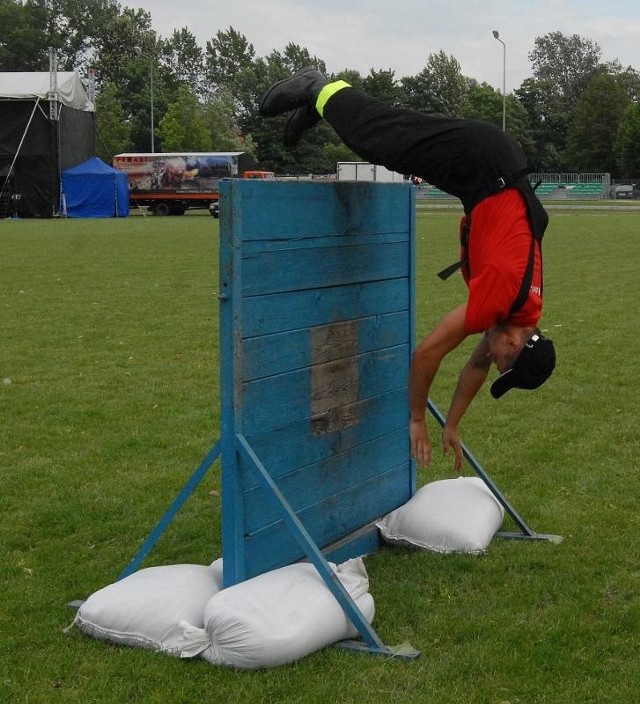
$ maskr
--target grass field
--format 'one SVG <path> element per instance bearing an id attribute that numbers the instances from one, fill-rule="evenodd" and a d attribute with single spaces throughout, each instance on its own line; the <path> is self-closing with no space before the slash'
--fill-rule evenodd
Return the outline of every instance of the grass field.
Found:
<path id="1" fill-rule="evenodd" d="M 113 581 L 219 435 L 217 292 L 217 221 L 207 215 L 110 221 L 0 221 L 0 429 L 1 514 L 0 533 L 0 702 L 39 704 L 98 702 L 102 704 L 189 702 L 295 703 L 566 704 L 636 702 L 640 688 L 640 560 L 638 552 L 640 482 L 637 401 L 640 367 L 637 349 L 640 213 L 623 209 L 612 211 L 554 210 L 545 242 L 545 314 L 541 325 L 556 342 L 559 364 L 551 381 L 535 393 L 513 392 L 497 402 L 484 389 L 460 428 L 467 444 L 524 518 L 536 530 L 564 535 L 562 545 L 494 539 L 486 556 L 442 555 L 387 548 L 365 559 L 376 606 L 375 630 L 387 644 L 408 641 L 423 654 L 410 663 L 328 649 L 283 668 L 259 672 L 238 672 L 91 640 L 76 630 L 64 631 L 74 616 L 66 604 Z M 417 219 L 418 331 L 424 331 L 465 295 L 458 276 L 444 284 L 434 274 L 456 258 L 457 212 L 421 211 Z M 215 466 L 144 564 L 207 563 L 221 554 L 219 466 Z M 459 368 L 475 341 L 470 340 L 445 362 L 432 391 L 434 401 L 445 411 Z M 432 468 L 420 471 L 420 483 L 452 475 L 451 461 L 437 454 Z"/>

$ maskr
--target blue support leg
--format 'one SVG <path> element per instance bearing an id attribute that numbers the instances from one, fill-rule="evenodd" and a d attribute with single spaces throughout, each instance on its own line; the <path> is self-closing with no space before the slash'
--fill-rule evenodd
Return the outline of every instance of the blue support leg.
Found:
<path id="1" fill-rule="evenodd" d="M 497 534 L 504 538 L 546 541 L 554 543 L 559 543 L 563 540 L 562 536 L 538 533 L 532 530 L 505 497 L 464 443 L 462 443 L 462 448 L 464 456 L 477 474 L 481 478 L 504 509 L 520 529 L 521 533 L 513 532 L 501 532 Z M 447 420 L 435 404 L 429 398 L 427 408 L 443 428 Z"/>
<path id="2" fill-rule="evenodd" d="M 420 653 L 406 644 L 397 648 L 386 646 L 382 642 L 333 571 L 317 546 L 264 466 L 242 434 L 236 436 L 238 450 L 256 471 L 258 477 L 270 496 L 275 502 L 287 527 L 316 569 L 362 637 L 364 642 L 343 641 L 341 647 L 355 649 L 389 657 L 400 657 L 404 659 L 415 659 Z"/>
<path id="3" fill-rule="evenodd" d="M 123 579 L 136 571 L 141 563 L 157 542 L 187 499 L 193 492 L 199 484 L 220 453 L 220 441 L 218 440 L 188 481 L 144 542 L 138 552 L 120 574 L 116 581 Z M 69 607 L 76 610 L 85 602 L 81 598 L 68 603 Z"/>
<path id="4" fill-rule="evenodd" d="M 146 539 L 138 552 L 116 579 L 120 580 L 128 576 L 137 570 L 139 566 L 157 542 L 182 506 L 199 484 L 220 453 L 221 442 L 218 440 L 193 474 L 157 524 Z"/>

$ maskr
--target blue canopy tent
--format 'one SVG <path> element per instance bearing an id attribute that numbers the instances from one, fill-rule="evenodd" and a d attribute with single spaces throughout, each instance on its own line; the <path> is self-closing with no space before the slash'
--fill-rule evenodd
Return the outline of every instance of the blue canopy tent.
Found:
<path id="1" fill-rule="evenodd" d="M 75 167 L 62 171 L 62 188 L 63 198 L 62 211 L 69 217 L 76 218 L 127 217 L 129 213 L 129 197 L 127 176 L 122 172 L 109 166 L 97 157 L 93 157 Z"/>

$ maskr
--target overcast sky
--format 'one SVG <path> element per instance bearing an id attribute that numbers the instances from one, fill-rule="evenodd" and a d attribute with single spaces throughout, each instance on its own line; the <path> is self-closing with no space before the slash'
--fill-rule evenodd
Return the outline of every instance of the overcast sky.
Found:
<path id="1" fill-rule="evenodd" d="M 618 58 L 622 65 L 640 70 L 640 0 L 634 0 L 478 0 L 234 0 L 123 0 L 122 4 L 151 12 L 153 28 L 164 37 L 170 36 L 174 29 L 189 28 L 203 48 L 208 39 L 232 27 L 253 44 L 257 56 L 266 56 L 273 50 L 282 51 L 289 41 L 298 44 L 325 62 L 329 73 L 348 68 L 367 76 L 370 69 L 394 71 L 396 79 L 416 74 L 425 66 L 428 56 L 441 50 L 460 61 L 463 74 L 501 90 L 503 77 L 503 47 L 491 34 L 497 29 L 506 45 L 506 89 L 510 92 L 532 73 L 528 55 L 534 47 L 535 38 L 556 31 L 593 40 L 601 46 L 603 62 Z"/>

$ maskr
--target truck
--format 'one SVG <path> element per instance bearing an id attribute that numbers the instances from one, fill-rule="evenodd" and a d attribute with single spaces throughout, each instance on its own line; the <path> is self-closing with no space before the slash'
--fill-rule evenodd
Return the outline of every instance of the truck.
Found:
<path id="1" fill-rule="evenodd" d="M 383 166 L 361 161 L 357 162 L 337 162 L 336 178 L 340 181 L 365 181 L 388 182 L 401 182 L 405 180 L 404 176 L 396 172 L 391 171 Z"/>
<path id="2" fill-rule="evenodd" d="M 148 207 L 154 215 L 182 215 L 190 208 L 206 208 L 217 218 L 219 194 L 218 185 L 221 178 L 273 178 L 273 173 L 256 171 L 254 158 L 246 152 L 175 152 L 171 153 L 123 153 L 113 157 L 113 167 L 128 175 L 130 207 Z"/>

